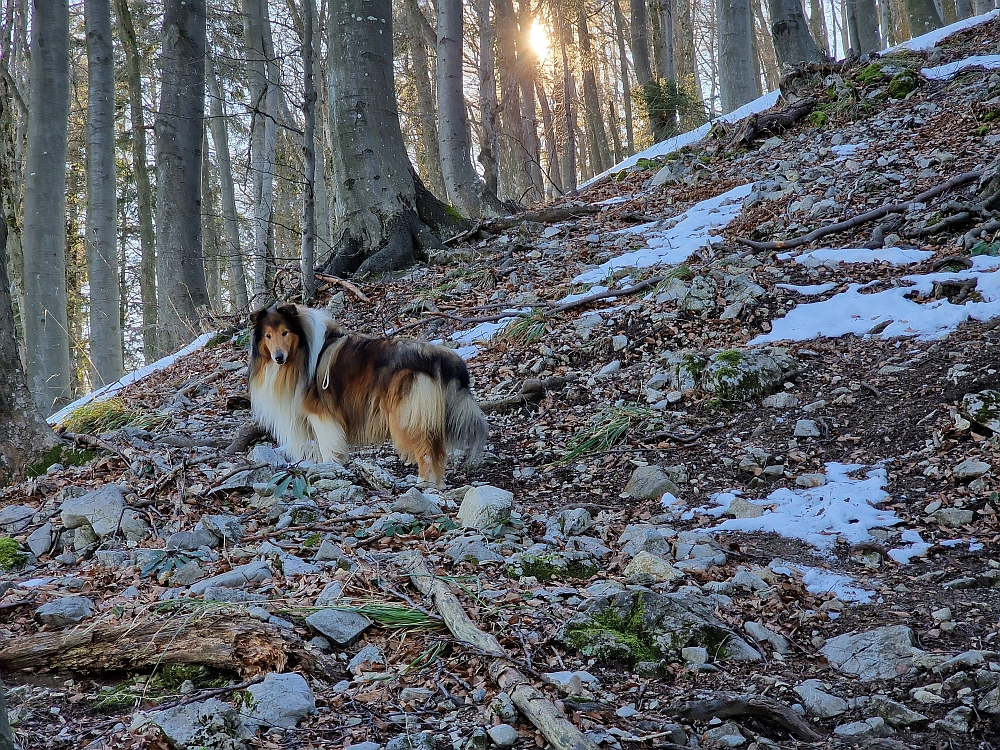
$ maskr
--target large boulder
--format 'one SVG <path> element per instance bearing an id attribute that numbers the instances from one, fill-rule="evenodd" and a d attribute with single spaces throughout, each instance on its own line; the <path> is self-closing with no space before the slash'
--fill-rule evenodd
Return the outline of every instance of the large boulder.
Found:
<path id="1" fill-rule="evenodd" d="M 127 509 L 121 490 L 117 485 L 108 484 L 80 497 L 70 498 L 64 501 L 60 509 L 61 520 L 66 529 L 74 529 L 88 525 L 101 540 L 112 536 L 120 531 L 128 541 L 141 541 L 149 532 L 149 525 L 138 512 Z"/>
<path id="2" fill-rule="evenodd" d="M 59 628 L 78 623 L 92 614 L 93 602 L 88 598 L 80 596 L 67 596 L 47 603 L 38 608 L 34 613 L 35 619 L 41 623 L 52 627 Z"/>
<path id="3" fill-rule="evenodd" d="M 248 722 L 269 727 L 294 728 L 305 717 L 316 710 L 315 698 L 307 681 L 299 674 L 293 672 L 284 674 L 274 673 L 267 674 L 262 682 L 248 687 L 247 691 L 252 698 L 247 714 Z"/>
<path id="4" fill-rule="evenodd" d="M 914 646 L 914 634 L 910 628 L 902 625 L 893 625 L 859 633 L 845 634 L 829 640 L 820 651 L 838 671 L 855 676 L 862 681 L 897 678 L 908 673 L 912 667 L 912 658 L 924 652 Z"/>
<path id="5" fill-rule="evenodd" d="M 789 373 L 797 367 L 795 361 L 786 355 L 772 351 L 761 351 L 754 349 L 728 349 L 730 350 L 704 352 L 690 351 L 670 352 L 666 358 L 666 372 L 671 388 L 682 391 L 689 391 L 697 388 L 727 401 L 744 401 L 765 396 L 779 389 Z"/>
<path id="6" fill-rule="evenodd" d="M 646 590 L 626 590 L 604 597 L 588 600 L 579 612 L 564 624 L 558 635 L 559 640 L 586 656 L 600 660 L 633 664 L 666 660 L 674 662 L 683 661 L 682 650 L 688 647 L 701 647 L 706 649 L 711 660 L 730 659 L 748 661 L 761 660 L 760 654 L 714 615 L 712 601 L 704 596 L 688 593 L 661 594 Z"/>
<path id="7" fill-rule="evenodd" d="M 509 521 L 513 505 L 513 493 L 490 485 L 485 485 L 477 487 L 472 487 L 466 493 L 457 515 L 463 528 L 473 528 L 483 532 L 496 530 Z"/>
<path id="8" fill-rule="evenodd" d="M 158 727 L 166 737 L 172 747 L 178 750 L 193 750 L 197 748 L 214 748 L 236 750 L 246 747 L 244 741 L 252 737 L 243 722 L 239 712 L 232 706 L 217 699 L 211 698 L 205 701 L 192 703 L 161 711 L 137 714 L 132 723 L 132 729 L 142 729 L 152 726 Z"/>
<path id="9" fill-rule="evenodd" d="M 676 496 L 680 494 L 680 490 L 673 480 L 660 468 L 656 466 L 640 466 L 634 470 L 625 488 L 625 492 L 635 499 L 642 500 L 659 500 L 666 492 Z"/>

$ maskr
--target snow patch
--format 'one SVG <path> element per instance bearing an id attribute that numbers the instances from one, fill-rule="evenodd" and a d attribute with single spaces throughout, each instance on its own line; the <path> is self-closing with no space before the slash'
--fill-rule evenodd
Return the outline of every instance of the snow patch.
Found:
<path id="1" fill-rule="evenodd" d="M 921 536 L 916 530 L 906 530 L 901 534 L 900 541 L 908 544 L 909 546 L 890 549 L 887 555 L 893 560 L 899 564 L 908 564 L 913 557 L 919 557 L 925 555 L 932 545 L 923 541 Z"/>
<path id="2" fill-rule="evenodd" d="M 718 196 L 700 202 L 674 220 L 674 225 L 667 229 L 661 229 L 663 222 L 659 221 L 628 228 L 624 232 L 643 235 L 646 239 L 648 247 L 621 255 L 575 277 L 572 283 L 593 283 L 607 279 L 615 270 L 623 268 L 643 268 L 663 264 L 679 264 L 703 247 L 722 241 L 715 233 L 724 228 L 741 213 L 743 201 L 752 191 L 752 184 L 746 184 L 732 189 Z"/>
<path id="3" fill-rule="evenodd" d="M 106 385 L 78 399 L 47 418 L 47 422 L 51 425 L 57 425 L 64 421 L 75 411 L 81 407 L 93 402 L 106 400 L 131 384 L 139 381 L 153 373 L 165 369 L 181 358 L 190 354 L 204 347 L 218 332 L 212 331 L 201 335 L 183 348 L 152 363 L 145 365 L 126 375 L 118 381 Z"/>
<path id="4" fill-rule="evenodd" d="M 836 282 L 829 282 L 827 283 L 812 285 L 803 285 L 799 286 L 795 285 L 782 283 L 776 284 L 777 287 L 787 290 L 792 291 L 804 296 L 812 296 L 824 294 L 840 285 Z"/>
<path id="5" fill-rule="evenodd" d="M 930 68 L 923 68 L 920 72 L 922 76 L 930 80 L 950 80 L 963 70 L 970 68 L 981 68 L 989 70 L 1000 68 L 1000 55 L 976 55 L 961 60 Z"/>
<path id="6" fill-rule="evenodd" d="M 566 304 L 571 303 L 595 294 L 599 294 L 608 291 L 609 287 L 600 285 L 592 286 L 588 291 L 570 294 L 562 298 L 558 302 L 558 304 Z M 614 300 L 614 297 L 609 297 L 608 300 Z"/>
<path id="7" fill-rule="evenodd" d="M 918 52 L 931 50 L 940 42 L 949 36 L 960 31 L 974 27 L 992 20 L 1000 15 L 1000 10 L 993 10 L 985 14 L 968 18 L 911 39 L 886 50 L 882 54 L 908 50 Z"/>
<path id="8" fill-rule="evenodd" d="M 880 249 L 857 248 L 822 248 L 797 255 L 787 254 L 778 255 L 778 260 L 792 260 L 801 265 L 820 265 L 832 263 L 844 263 L 848 264 L 885 262 L 894 265 L 908 265 L 917 263 L 933 256 L 935 251 L 926 251 L 913 248 L 889 247 Z"/>
<path id="9" fill-rule="evenodd" d="M 817 595 L 831 593 L 838 599 L 844 602 L 866 604 L 871 603 L 874 592 L 860 586 L 857 581 L 848 575 L 820 568 L 812 567 L 775 558 L 768 566 L 772 572 L 794 578 L 800 578 L 810 593 Z"/>

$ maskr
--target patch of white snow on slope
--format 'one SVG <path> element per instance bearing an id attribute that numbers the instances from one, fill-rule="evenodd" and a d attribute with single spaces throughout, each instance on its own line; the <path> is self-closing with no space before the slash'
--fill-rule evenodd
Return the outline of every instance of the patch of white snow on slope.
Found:
<path id="1" fill-rule="evenodd" d="M 648 247 L 621 255 L 575 277 L 572 283 L 595 283 L 607 279 L 613 271 L 623 268 L 644 268 L 661 264 L 679 264 L 695 252 L 707 246 L 722 241 L 715 233 L 724 228 L 741 213 L 743 201 L 752 191 L 752 184 L 747 184 L 732 189 L 718 196 L 700 202 L 672 221 L 674 225 L 662 230 L 663 221 L 652 222 L 623 230 L 627 233 L 643 235 L 647 239 Z"/>
<path id="2" fill-rule="evenodd" d="M 800 578 L 809 592 L 818 595 L 831 593 L 838 599 L 844 602 L 867 604 L 873 600 L 874 592 L 862 587 L 850 576 L 845 574 L 779 559 L 775 559 L 770 562 L 768 567 L 772 572 L 794 578 Z"/>
<path id="3" fill-rule="evenodd" d="M 931 68 L 923 68 L 920 72 L 922 76 L 930 80 L 950 80 L 963 70 L 970 68 L 982 68 L 988 70 L 1000 69 L 1000 55 L 976 55 L 967 58 Z"/>
<path id="4" fill-rule="evenodd" d="M 913 248 L 888 247 L 879 249 L 857 248 L 823 248 L 794 255 L 790 253 L 777 255 L 779 260 L 792 260 L 801 265 L 810 266 L 827 265 L 843 263 L 850 264 L 885 262 L 894 265 L 907 265 L 920 262 L 934 255 L 934 251 L 926 251 Z"/>
<path id="5" fill-rule="evenodd" d="M 47 418 L 49 424 L 55 426 L 64 421 L 75 411 L 81 407 L 93 402 L 106 400 L 129 385 L 139 381 L 155 372 L 165 369 L 181 358 L 194 352 L 205 346 L 218 333 L 213 331 L 201 335 L 183 348 L 152 363 L 145 365 L 126 375 L 118 381 L 106 385 L 78 399 Z"/>
<path id="6" fill-rule="evenodd" d="M 781 341 L 801 341 L 816 338 L 835 338 L 850 334 L 863 335 L 879 324 L 891 321 L 879 334 L 884 340 L 900 336 L 913 336 L 922 339 L 940 338 L 955 330 L 962 323 L 970 319 L 985 321 L 1000 316 L 1000 274 L 996 273 L 1000 258 L 979 256 L 972 258 L 973 269 L 952 273 L 945 272 L 904 276 L 903 280 L 914 285 L 893 288 L 869 294 L 861 293 L 867 285 L 851 284 L 847 290 L 825 301 L 798 305 L 781 318 L 772 322 L 772 331 L 750 341 L 751 346 Z M 920 304 L 906 297 L 915 292 L 925 296 L 931 295 L 934 281 L 963 280 L 977 278 L 976 290 L 984 301 L 969 301 L 964 304 L 952 304 L 946 298 Z"/>
<path id="7" fill-rule="evenodd" d="M 1000 10 L 993 10 L 985 14 L 968 18 L 908 40 L 886 50 L 882 54 L 905 50 L 916 51 L 930 51 L 940 42 L 949 36 L 956 33 L 990 21 L 1000 15 Z"/>

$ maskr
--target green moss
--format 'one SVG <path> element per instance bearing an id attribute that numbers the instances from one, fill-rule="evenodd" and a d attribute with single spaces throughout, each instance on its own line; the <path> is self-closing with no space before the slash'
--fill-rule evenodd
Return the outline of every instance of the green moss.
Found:
<path id="1" fill-rule="evenodd" d="M 567 643 L 584 655 L 603 661 L 620 661 L 633 665 L 642 662 L 659 662 L 663 655 L 643 626 L 645 607 L 642 597 L 636 597 L 628 614 L 623 618 L 609 609 L 599 613 L 586 622 L 568 626 L 565 633 Z"/>
<path id="2" fill-rule="evenodd" d="M 36 462 L 28 466 L 24 473 L 30 478 L 35 478 L 44 475 L 48 468 L 54 464 L 59 463 L 65 466 L 78 466 L 86 464 L 97 456 L 95 452 L 83 450 L 75 450 L 61 444 L 55 446 Z"/>
<path id="3" fill-rule="evenodd" d="M 0 570 L 13 570 L 18 569 L 23 566 L 27 559 L 27 555 L 20 550 L 20 546 L 16 540 L 8 537 L 0 538 Z"/>
<path id="4" fill-rule="evenodd" d="M 695 381 L 697 381 L 707 366 L 708 362 L 703 358 L 691 353 L 685 353 L 682 358 L 681 367 L 688 372 Z"/>
<path id="5" fill-rule="evenodd" d="M 635 165 L 635 170 L 640 171 L 658 170 L 663 165 L 657 160 L 645 158 L 640 158 Z"/>
<path id="6" fill-rule="evenodd" d="M 918 87 L 920 82 L 919 77 L 915 71 L 907 69 L 898 73 L 891 78 L 888 88 L 889 94 L 892 98 L 900 99 L 904 98 Z"/>
<path id="7" fill-rule="evenodd" d="M 738 350 L 730 349 L 731 350 L 726 350 L 715 355 L 714 360 L 718 362 L 724 362 L 735 367 L 741 363 L 742 359 L 742 355 Z"/>
<path id="8" fill-rule="evenodd" d="M 445 211 L 448 216 L 459 221 L 466 221 L 467 219 L 456 209 L 452 206 L 447 204 L 445 206 Z"/>
<path id="9" fill-rule="evenodd" d="M 99 714 L 113 714 L 130 713 L 137 705 L 141 698 L 140 694 L 133 683 L 124 683 L 120 685 L 100 687 L 96 699 L 91 705 L 92 710 Z"/>
<path id="10" fill-rule="evenodd" d="M 597 573 L 597 565 L 591 559 L 568 559 L 564 556 L 559 554 L 549 555 L 523 555 L 517 563 L 508 564 L 505 568 L 505 575 L 510 578 L 518 578 L 524 576 L 531 576 L 540 581 L 548 581 L 554 578 L 589 579 Z"/>
<path id="11" fill-rule="evenodd" d="M 870 64 L 858 72 L 855 76 L 855 80 L 863 86 L 867 86 L 881 82 L 884 78 L 883 69 L 883 65 L 880 61 Z"/>
<path id="12" fill-rule="evenodd" d="M 169 664 L 163 666 L 149 681 L 150 687 L 171 691 L 175 691 L 186 681 L 192 682 L 196 688 L 215 687 L 225 686 L 229 679 L 203 665 L 193 664 Z"/>
<path id="13" fill-rule="evenodd" d="M 321 535 L 318 533 L 313 533 L 302 542 L 302 546 L 307 548 L 311 548 L 316 546 L 320 543 L 321 539 Z"/>
<path id="14" fill-rule="evenodd" d="M 230 333 L 226 332 L 219 332 L 214 336 L 205 344 L 205 348 L 214 348 L 230 341 L 232 337 Z"/>
<path id="15" fill-rule="evenodd" d="M 990 132 L 990 128 L 988 125 L 984 125 L 978 127 L 973 130 L 973 134 L 978 137 L 982 137 L 986 135 Z"/>

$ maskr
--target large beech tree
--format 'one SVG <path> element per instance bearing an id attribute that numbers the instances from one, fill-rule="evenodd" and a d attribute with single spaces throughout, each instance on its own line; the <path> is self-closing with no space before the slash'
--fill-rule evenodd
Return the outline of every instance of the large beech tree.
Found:
<path id="1" fill-rule="evenodd" d="M 329 7 L 329 46 L 338 52 L 330 55 L 328 64 L 329 118 L 336 216 L 339 233 L 334 251 L 324 270 L 337 274 L 385 272 L 407 266 L 420 254 L 443 247 L 437 235 L 455 224 L 446 207 L 424 188 L 409 162 L 401 132 L 393 80 L 392 55 L 392 13 L 390 0 L 332 0 Z"/>

